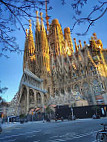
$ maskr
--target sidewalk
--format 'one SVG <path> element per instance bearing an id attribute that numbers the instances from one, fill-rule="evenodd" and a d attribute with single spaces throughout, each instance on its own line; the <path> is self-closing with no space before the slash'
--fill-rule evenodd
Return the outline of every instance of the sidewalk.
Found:
<path id="1" fill-rule="evenodd" d="M 29 122 L 25 122 L 22 124 L 19 122 L 12 122 L 8 123 L 6 122 L 2 124 L 1 125 L 2 129 L 4 129 L 17 126 L 19 125 L 20 126 L 27 124 L 36 123 L 43 123 L 43 121 L 27 121 Z"/>
<path id="2" fill-rule="evenodd" d="M 19 125 L 20 123 L 19 122 L 9 123 L 6 122 L 6 123 L 1 124 L 2 129 L 7 128 L 8 128 Z"/>
<path id="3" fill-rule="evenodd" d="M 8 122 L 1 124 L 3 130 L 4 129 L 5 129 L 17 126 L 19 126 L 17 125 L 22 126 L 27 124 L 38 123 L 43 123 L 43 120 L 39 121 L 31 121 L 25 122 L 22 124 L 19 122 L 12 122 L 14 123 L 10 122 L 12 123 L 6 123 Z M 97 119 L 88 118 L 84 118 L 86 119 L 81 119 L 71 120 L 67 121 L 69 120 L 65 119 L 63 121 L 59 120 L 55 121 L 56 120 L 52 120 L 49 122 L 47 122 L 45 119 L 44 123 L 54 123 L 57 122 L 55 123 L 60 122 L 69 122 L 69 121 L 73 122 L 77 122 L 88 121 L 95 120 Z M 98 120 L 103 119 L 107 119 L 107 117 L 103 117 Z"/>

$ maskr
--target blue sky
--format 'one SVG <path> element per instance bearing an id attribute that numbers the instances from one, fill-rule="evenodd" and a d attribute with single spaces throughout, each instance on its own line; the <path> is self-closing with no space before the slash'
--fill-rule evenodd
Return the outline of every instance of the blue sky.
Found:
<path id="1" fill-rule="evenodd" d="M 11 100 L 14 96 L 18 90 L 19 85 L 23 71 L 23 54 L 11 53 L 9 53 L 10 58 L 8 59 L 4 57 L 0 57 L 0 77 L 1 83 L 0 87 L 8 87 L 8 90 L 1 96 L 7 101 L 11 101 Z M 103 43 L 103 47 L 106 48 L 107 48 L 107 12 L 100 20 L 95 23 L 95 24 L 96 25 L 91 28 L 90 29 L 86 36 L 81 37 L 79 37 L 74 33 L 81 32 L 79 33 L 83 32 L 84 29 L 86 29 L 87 25 L 77 26 L 75 28 L 71 36 L 73 40 L 74 36 L 77 40 L 77 42 L 80 38 L 83 44 L 84 40 L 88 43 L 88 42 L 90 38 L 94 32 L 97 33 L 97 37 L 101 39 Z M 50 21 L 51 23 L 51 20 L 57 18 L 62 26 L 62 30 L 63 29 L 66 27 L 70 27 L 71 29 L 74 22 L 72 18 L 74 12 L 70 5 L 71 4 L 61 5 L 61 0 L 51 0 L 50 6 L 51 5 L 53 6 L 53 10 L 52 10 L 48 12 L 51 17 Z M 20 47 L 20 49 L 24 49 L 25 37 L 25 35 L 23 31 L 17 31 L 14 33 L 17 38 L 17 41 Z M 94 0 L 94 2 L 91 0 L 90 0 L 88 4 L 83 9 L 84 11 L 81 16 L 85 17 L 91 10 L 93 6 L 96 2 L 98 0 Z M 94 17 L 98 15 L 96 14 L 95 14 Z M 45 17 L 45 13 L 44 11 L 44 15 Z M 70 0 L 66 0 L 68 1 Z"/>

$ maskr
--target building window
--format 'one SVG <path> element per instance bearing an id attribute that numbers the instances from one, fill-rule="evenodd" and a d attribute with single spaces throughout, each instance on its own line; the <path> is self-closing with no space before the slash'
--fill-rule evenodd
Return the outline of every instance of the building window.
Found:
<path id="1" fill-rule="evenodd" d="M 61 89 L 61 94 L 64 94 L 64 89 Z"/>
<path id="2" fill-rule="evenodd" d="M 50 95 L 50 87 L 48 87 L 48 92 Z"/>
<path id="3" fill-rule="evenodd" d="M 37 95 L 37 103 L 40 104 L 41 102 L 41 96 L 39 92 Z"/>
<path id="4" fill-rule="evenodd" d="M 47 96 L 45 94 L 44 96 L 44 101 L 45 105 L 47 101 Z"/>
<path id="5" fill-rule="evenodd" d="M 90 69 L 93 70 L 93 68 L 94 67 L 90 66 Z"/>
<path id="6" fill-rule="evenodd" d="M 69 86 L 67 89 L 69 93 L 71 92 L 71 88 Z"/>

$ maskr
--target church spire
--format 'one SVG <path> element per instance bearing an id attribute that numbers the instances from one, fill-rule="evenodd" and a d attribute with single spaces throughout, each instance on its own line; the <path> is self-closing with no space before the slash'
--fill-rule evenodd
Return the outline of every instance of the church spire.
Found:
<path id="1" fill-rule="evenodd" d="M 23 59 L 23 72 L 25 67 L 26 69 L 26 63 L 28 55 L 28 29 L 26 29 L 26 33 L 25 46 Z"/>
<path id="2" fill-rule="evenodd" d="M 76 40 L 76 38 L 74 38 L 75 47 L 75 51 L 78 52 L 78 48 Z"/>
<path id="3" fill-rule="evenodd" d="M 28 64 L 29 70 L 33 72 L 34 74 L 35 72 L 35 46 L 33 36 L 32 29 L 31 20 L 29 20 L 29 30 L 26 30 L 26 36 L 25 47 L 24 56 L 23 69 L 23 71 L 25 67 L 26 69 L 26 62 L 28 62 Z"/>
<path id="4" fill-rule="evenodd" d="M 67 47 L 66 47 L 69 52 L 68 53 L 69 57 L 73 52 L 73 45 L 71 37 L 70 29 L 71 28 L 67 27 L 64 29 L 64 33 L 65 43 Z"/>
<path id="5" fill-rule="evenodd" d="M 28 39 L 28 43 L 29 55 L 32 56 L 31 59 L 33 57 L 35 50 L 35 46 L 33 37 L 32 28 L 31 20 L 29 20 L 29 28 Z"/>
<path id="6" fill-rule="evenodd" d="M 45 29 L 43 21 L 43 16 L 42 18 L 43 13 L 41 12 L 40 11 L 41 23 L 41 30 L 44 31 L 45 31 Z"/>
<path id="7" fill-rule="evenodd" d="M 79 44 L 81 50 L 82 48 L 81 39 L 80 41 L 79 39 Z"/>
<path id="8" fill-rule="evenodd" d="M 40 31 L 40 25 L 39 20 L 38 11 L 36 11 L 36 32 L 37 30 Z"/>

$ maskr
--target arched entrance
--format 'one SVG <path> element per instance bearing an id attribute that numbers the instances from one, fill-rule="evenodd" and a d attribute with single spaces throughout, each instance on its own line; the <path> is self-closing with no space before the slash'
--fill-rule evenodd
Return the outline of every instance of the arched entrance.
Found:
<path id="1" fill-rule="evenodd" d="M 20 101 L 20 114 L 26 114 L 27 108 L 27 90 L 25 86 L 23 86 L 22 93 Z"/>
<path id="2" fill-rule="evenodd" d="M 37 104 L 41 105 L 39 104 L 41 104 L 41 96 L 39 92 L 37 94 Z"/>
<path id="3" fill-rule="evenodd" d="M 29 89 L 29 104 L 34 104 L 34 93 L 32 89 Z"/>

